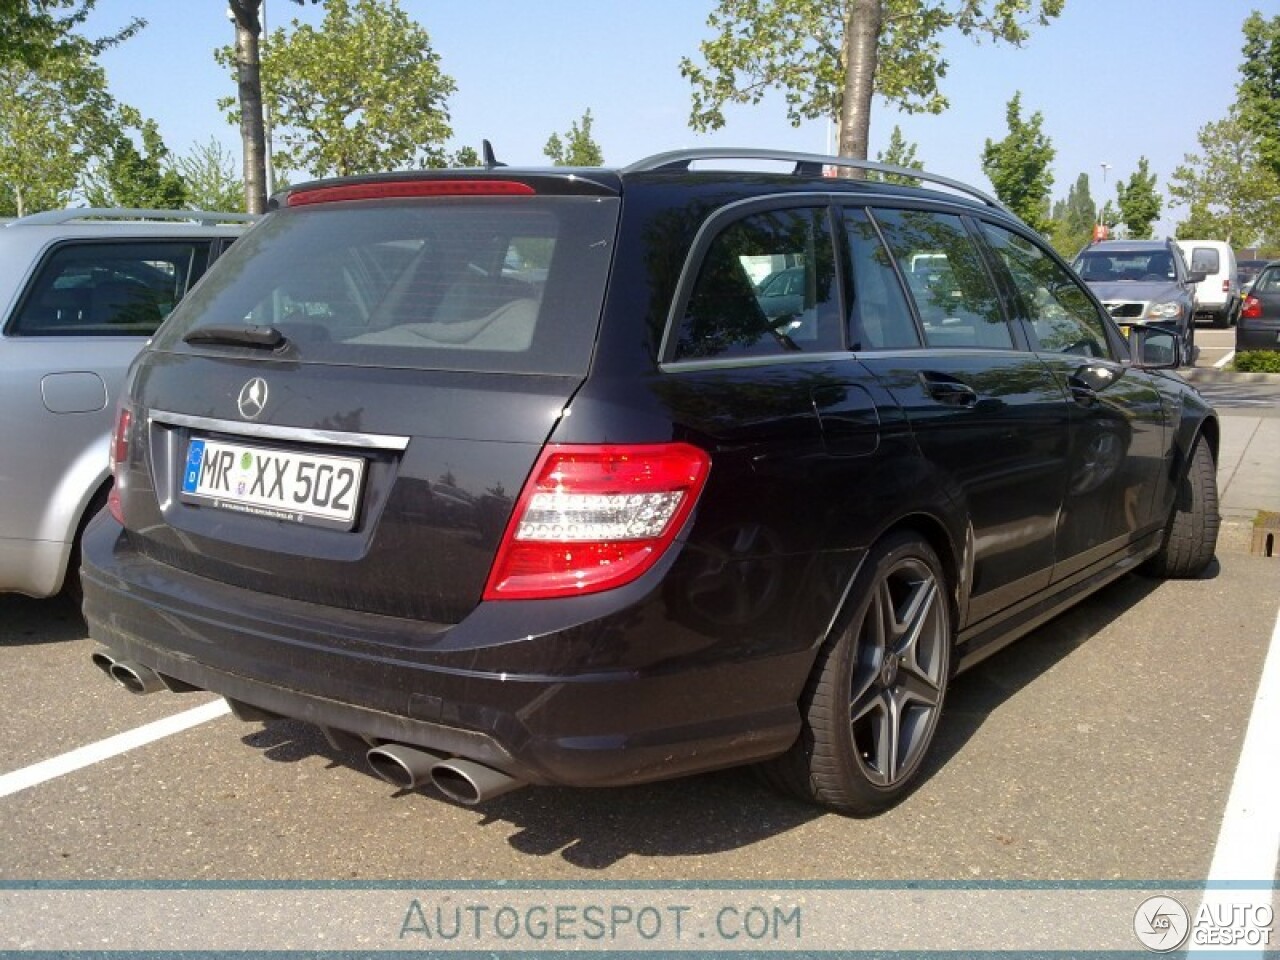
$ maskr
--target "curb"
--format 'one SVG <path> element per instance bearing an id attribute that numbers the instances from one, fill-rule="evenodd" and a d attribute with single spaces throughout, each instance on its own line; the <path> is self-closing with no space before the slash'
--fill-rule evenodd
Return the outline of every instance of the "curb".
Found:
<path id="1" fill-rule="evenodd" d="M 1262 373 L 1250 373 L 1220 370 L 1209 367 L 1195 367 L 1191 368 L 1181 368 L 1177 372 L 1182 378 L 1190 382 L 1216 382 L 1239 383 L 1274 384 L 1280 387 L 1280 374 Z"/>

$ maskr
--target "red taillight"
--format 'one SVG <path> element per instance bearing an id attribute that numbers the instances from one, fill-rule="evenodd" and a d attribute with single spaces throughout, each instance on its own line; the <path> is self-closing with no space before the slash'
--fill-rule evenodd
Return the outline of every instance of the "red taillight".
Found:
<path id="1" fill-rule="evenodd" d="M 1261 302 L 1256 296 L 1250 295 L 1245 298 L 1239 317 L 1243 319 L 1254 319 L 1261 318 L 1262 314 L 1262 306 Z"/>
<path id="2" fill-rule="evenodd" d="M 1230 292 L 1230 279 L 1224 279 L 1222 283 L 1222 292 L 1226 293 Z"/>
<path id="3" fill-rule="evenodd" d="M 650 568 L 669 546 L 688 518 L 705 484 L 710 466 L 709 454 L 685 443 L 648 445 L 553 445 L 543 450 L 522 491 L 499 548 L 484 591 L 485 600 L 549 598 L 599 592 L 630 582 Z"/>
<path id="4" fill-rule="evenodd" d="M 127 462 L 132 421 L 131 409 L 122 403 L 119 407 L 115 426 L 111 440 L 109 454 L 110 469 L 113 476 L 113 484 L 108 497 L 108 510 L 118 523 L 124 524 L 123 510 L 120 496 L 122 467 Z"/>
<path id="5" fill-rule="evenodd" d="M 524 196 L 535 195 L 535 190 L 527 184 L 515 181 L 476 179 L 472 180 L 422 180 L 355 183 L 301 190 L 288 195 L 286 203 L 291 207 L 311 204 L 358 200 L 448 196 Z"/>

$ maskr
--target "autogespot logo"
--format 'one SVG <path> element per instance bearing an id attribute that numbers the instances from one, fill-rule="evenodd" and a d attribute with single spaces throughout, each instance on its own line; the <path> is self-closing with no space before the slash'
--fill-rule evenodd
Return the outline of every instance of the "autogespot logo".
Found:
<path id="1" fill-rule="evenodd" d="M 1177 900 L 1168 896 L 1152 896 L 1139 905 L 1134 917 L 1134 931 L 1141 943 L 1152 952 L 1164 953 L 1176 949 L 1185 941 L 1190 927 L 1190 917 L 1185 907 Z"/>

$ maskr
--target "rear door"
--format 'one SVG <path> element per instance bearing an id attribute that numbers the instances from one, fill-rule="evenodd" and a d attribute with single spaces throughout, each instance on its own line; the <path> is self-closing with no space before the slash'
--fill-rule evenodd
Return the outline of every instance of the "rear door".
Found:
<path id="1" fill-rule="evenodd" d="M 972 584 L 967 621 L 972 625 L 1048 585 L 1054 560 L 1054 540 L 1069 449 L 1064 389 L 1011 325 L 970 225 L 960 215 L 929 210 L 877 207 L 871 210 L 846 209 L 845 219 L 854 271 L 854 340 L 862 349 L 858 356 L 905 410 L 921 452 L 971 519 Z"/>
<path id="2" fill-rule="evenodd" d="M 540 449 L 585 375 L 592 352 L 617 219 L 617 198 L 598 195 L 397 197 L 394 184 L 373 201 L 333 196 L 273 213 L 228 251 L 162 332 L 137 371 L 132 416 L 145 437 L 146 460 L 133 462 L 122 498 L 126 525 L 137 548 L 167 564 L 227 583 L 328 606 L 453 624 L 477 604 L 509 514 Z"/>
<path id="3" fill-rule="evenodd" d="M 0 442 L 6 452 L 0 470 L 0 529 L 24 550 L 60 551 L 74 534 L 81 508 L 107 475 L 106 453 L 112 410 L 131 360 L 207 265 L 211 240 L 201 239 L 133 238 L 65 240 L 52 245 L 41 255 L 0 336 L 0 409 L 6 410 Z M 58 588 L 49 578 L 50 567 L 24 562 L 11 582 L 0 582 L 0 590 L 13 587 L 42 595 Z M 23 581 L 38 565 L 42 583 Z"/>

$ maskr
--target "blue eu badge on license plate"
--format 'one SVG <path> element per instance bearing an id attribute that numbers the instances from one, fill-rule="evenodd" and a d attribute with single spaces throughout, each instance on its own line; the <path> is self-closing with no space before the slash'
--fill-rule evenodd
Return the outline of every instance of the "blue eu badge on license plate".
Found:
<path id="1" fill-rule="evenodd" d="M 184 474 L 182 488 L 184 492 L 192 493 L 196 491 L 202 462 L 205 450 L 205 440 L 193 440 L 189 446 L 188 456 Z"/>

